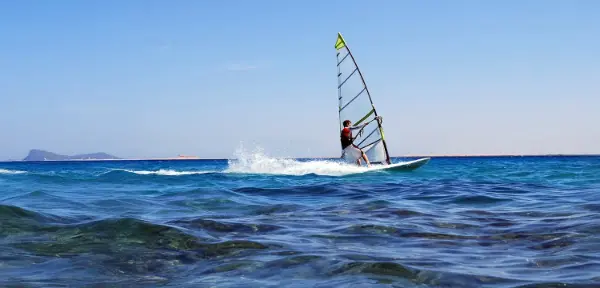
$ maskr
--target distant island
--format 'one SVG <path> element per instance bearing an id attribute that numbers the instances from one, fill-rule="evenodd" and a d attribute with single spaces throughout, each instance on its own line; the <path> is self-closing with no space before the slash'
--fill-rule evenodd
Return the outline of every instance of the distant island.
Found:
<path id="1" fill-rule="evenodd" d="M 37 149 L 32 149 L 27 156 L 22 161 L 55 161 L 78 160 L 117 160 L 121 158 L 105 153 L 96 153 L 73 155 L 73 156 L 57 154 L 55 153 Z"/>

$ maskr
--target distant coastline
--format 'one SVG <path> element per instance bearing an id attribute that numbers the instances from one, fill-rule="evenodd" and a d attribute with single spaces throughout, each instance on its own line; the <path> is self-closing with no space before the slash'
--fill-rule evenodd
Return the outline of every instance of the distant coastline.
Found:
<path id="1" fill-rule="evenodd" d="M 27 156 L 21 160 L 16 160 L 4 161 L 7 162 L 46 162 L 69 161 L 135 161 L 158 160 L 200 160 L 201 158 L 196 156 L 180 155 L 176 157 L 156 158 L 141 158 L 137 159 L 131 158 L 127 159 L 118 157 L 107 153 L 101 152 L 84 154 L 70 155 L 65 155 L 38 149 L 31 149 Z"/>
<path id="2" fill-rule="evenodd" d="M 84 154 L 72 155 L 64 155 L 51 152 L 39 149 L 31 149 L 28 154 L 22 161 L 53 161 L 76 160 L 89 160 L 104 159 L 117 160 L 121 158 L 103 152 Z"/>

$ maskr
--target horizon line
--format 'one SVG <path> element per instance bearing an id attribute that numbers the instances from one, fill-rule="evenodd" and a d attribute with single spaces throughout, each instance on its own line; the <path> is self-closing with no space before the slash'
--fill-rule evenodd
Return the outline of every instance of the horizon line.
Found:
<path id="1" fill-rule="evenodd" d="M 429 154 L 431 155 L 421 154 L 392 156 L 389 158 L 482 158 L 505 157 L 579 157 L 583 156 L 588 157 L 600 156 L 600 154 L 586 153 L 550 153 L 546 154 Z M 128 158 L 106 159 L 75 159 L 53 160 L 46 160 L 32 161 L 21 159 L 23 160 L 0 160 L 0 163 L 13 162 L 80 162 L 103 161 L 177 161 L 212 160 L 234 160 L 239 158 L 206 158 L 194 156 L 186 156 L 184 157 L 147 158 Z M 293 159 L 337 159 L 341 157 L 334 157 L 318 156 L 316 157 L 274 157 L 272 158 Z"/>

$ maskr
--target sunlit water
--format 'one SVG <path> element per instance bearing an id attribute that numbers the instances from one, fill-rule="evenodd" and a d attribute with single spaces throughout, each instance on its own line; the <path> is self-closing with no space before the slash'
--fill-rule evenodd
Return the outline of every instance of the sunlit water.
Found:
<path id="1" fill-rule="evenodd" d="M 0 286 L 31 287 L 145 287 L 160 286 L 183 287 L 567 287 L 600 287 L 600 157 L 433 158 L 428 164 L 412 172 L 365 172 L 364 168 L 340 164 L 334 161 L 275 159 L 259 154 L 248 154 L 233 162 L 224 160 L 180 161 L 135 161 L 0 163 Z"/>

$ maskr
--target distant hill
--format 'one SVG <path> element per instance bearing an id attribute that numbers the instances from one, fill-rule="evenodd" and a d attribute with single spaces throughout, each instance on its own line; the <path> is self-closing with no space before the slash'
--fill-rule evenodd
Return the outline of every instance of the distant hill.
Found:
<path id="1" fill-rule="evenodd" d="M 51 152 L 36 149 L 32 149 L 27 156 L 22 161 L 53 161 L 76 160 L 105 160 L 109 159 L 111 160 L 120 159 L 118 157 L 104 153 L 95 153 L 75 155 L 71 156 L 58 154 Z"/>

